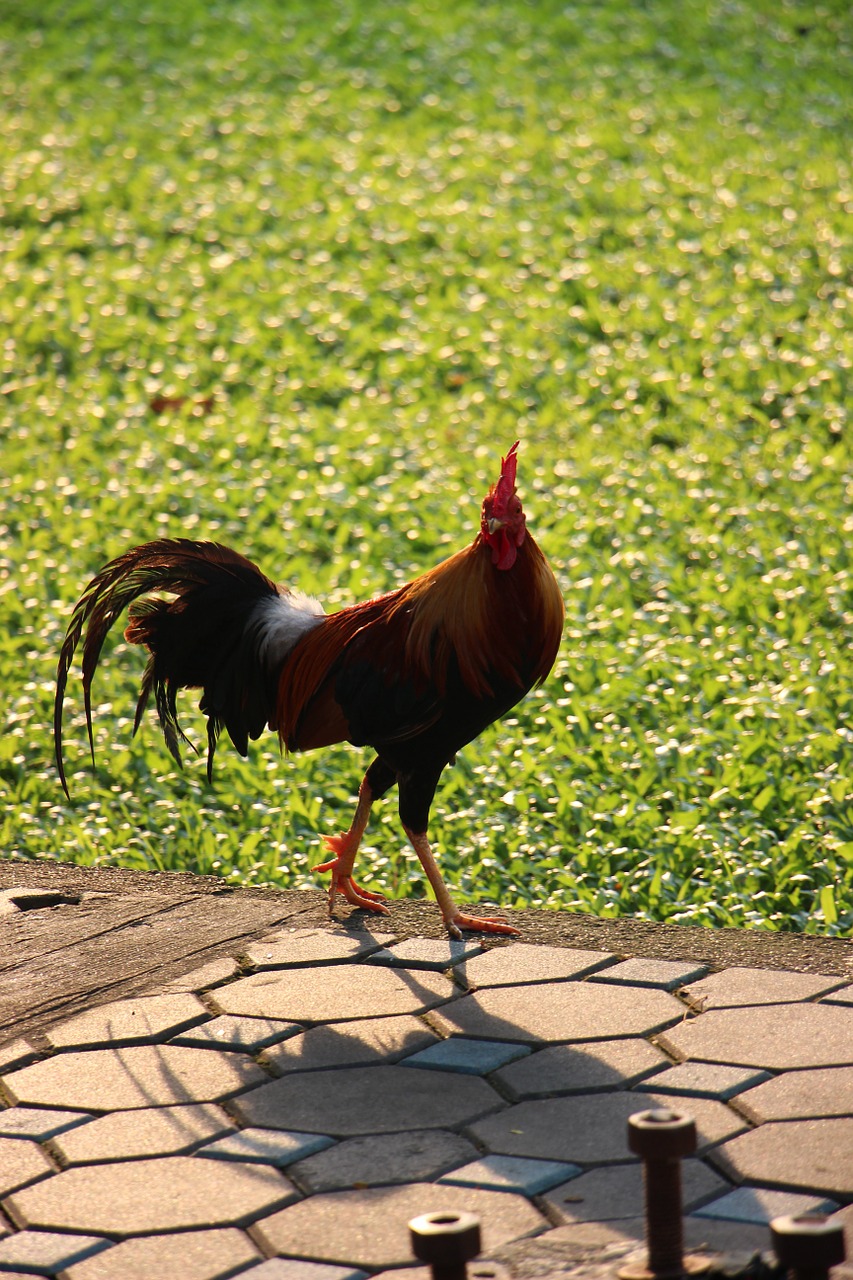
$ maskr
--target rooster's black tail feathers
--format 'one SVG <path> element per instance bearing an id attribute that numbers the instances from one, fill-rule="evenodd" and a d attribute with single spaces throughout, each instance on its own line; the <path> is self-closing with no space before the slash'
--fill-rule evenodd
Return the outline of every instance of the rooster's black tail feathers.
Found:
<path id="1" fill-rule="evenodd" d="M 178 723 L 176 697 L 180 688 L 195 687 L 204 690 L 200 705 L 208 718 L 208 777 L 221 728 L 226 728 L 237 749 L 245 756 L 249 738 L 257 738 L 275 711 L 275 675 L 254 645 L 247 619 L 261 600 L 279 595 L 275 586 L 250 560 L 219 544 L 179 539 L 153 541 L 133 549 L 107 564 L 89 585 L 75 608 L 59 657 L 54 715 L 55 758 L 63 789 L 68 793 L 62 750 L 62 710 L 69 669 L 82 636 L 82 678 L 89 745 L 94 760 L 91 696 L 92 681 L 106 636 L 118 618 L 130 606 L 126 639 L 147 646 L 151 654 L 142 679 L 134 726 L 136 732 L 152 692 L 167 747 L 180 765 L 180 741 L 188 742 Z"/>

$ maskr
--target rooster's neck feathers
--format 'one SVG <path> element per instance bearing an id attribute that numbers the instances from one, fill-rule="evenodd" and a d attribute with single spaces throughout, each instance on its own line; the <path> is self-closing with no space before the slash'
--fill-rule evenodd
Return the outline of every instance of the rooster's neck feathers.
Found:
<path id="1" fill-rule="evenodd" d="M 533 538 L 528 534 L 510 571 L 499 570 L 493 565 L 491 552 L 481 535 L 468 547 L 396 591 L 329 616 L 300 640 L 285 664 L 280 680 L 276 726 L 286 746 L 303 746 L 304 717 L 309 705 L 319 698 L 330 730 L 334 704 L 334 677 L 352 658 L 356 648 L 379 666 L 386 664 L 389 683 L 404 678 L 419 684 L 429 681 L 443 695 L 452 662 L 468 690 L 477 697 L 490 697 L 495 679 L 519 686 L 519 695 L 545 678 L 553 663 L 562 634 L 563 602 L 553 574 Z M 312 706 L 311 721 L 318 719 Z"/>

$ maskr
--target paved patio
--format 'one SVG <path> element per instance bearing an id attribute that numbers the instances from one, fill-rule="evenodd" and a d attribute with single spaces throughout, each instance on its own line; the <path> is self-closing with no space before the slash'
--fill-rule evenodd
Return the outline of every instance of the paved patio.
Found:
<path id="1" fill-rule="evenodd" d="M 839 1211 L 853 1232 L 853 948 L 837 943 L 827 972 L 819 972 L 805 942 L 802 969 L 707 963 L 665 955 L 631 955 L 621 932 L 619 949 L 521 941 L 456 943 L 399 929 L 398 915 L 325 924 L 313 908 L 269 928 L 265 906 L 256 934 L 209 947 L 203 964 L 112 999 L 91 992 L 76 1013 L 8 1035 L 0 1056 L 4 1110 L 0 1111 L 0 1274 L 60 1276 L 68 1280 L 208 1280 L 240 1274 L 254 1280 L 340 1280 L 412 1265 L 405 1223 L 419 1213 L 461 1207 L 481 1215 L 485 1254 L 503 1261 L 518 1276 L 605 1276 L 642 1240 L 642 1172 L 626 1145 L 626 1117 L 655 1104 L 683 1108 L 698 1122 L 699 1152 L 683 1168 L 688 1242 L 719 1251 L 769 1247 L 768 1219 L 801 1210 Z M 59 919 L 65 906 L 37 907 Z M 851 1262 L 832 1277 L 853 1277 Z"/>

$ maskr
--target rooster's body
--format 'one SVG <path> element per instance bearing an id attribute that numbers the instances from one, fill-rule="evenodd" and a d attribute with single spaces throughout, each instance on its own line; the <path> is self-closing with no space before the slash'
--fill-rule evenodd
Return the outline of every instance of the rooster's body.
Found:
<path id="1" fill-rule="evenodd" d="M 353 904 L 384 912 L 381 897 L 358 887 L 351 872 L 372 803 L 397 783 L 401 823 L 421 861 L 451 933 L 467 927 L 514 933 L 499 920 L 474 918 L 458 911 L 444 884 L 426 839 L 429 811 L 439 777 L 458 750 L 505 713 L 550 672 L 562 633 L 563 603 L 552 572 L 529 532 L 515 489 L 516 446 L 503 462 L 501 478 L 484 500 L 480 531 L 472 545 L 412 582 L 381 597 L 326 616 L 318 602 L 275 585 L 244 557 L 217 544 L 180 539 L 155 541 L 133 549 L 108 564 L 90 584 L 76 608 L 59 659 L 55 716 L 57 764 L 65 788 L 61 735 L 62 707 L 69 666 L 84 629 L 83 686 L 91 745 L 91 683 L 106 633 L 127 606 L 131 606 L 126 638 L 150 650 L 136 713 L 137 728 L 152 690 L 167 746 L 180 763 L 176 694 L 180 688 L 202 688 L 200 706 L 208 718 L 208 774 L 219 734 L 224 727 L 240 754 L 269 726 L 288 751 L 301 751 L 345 741 L 374 749 L 375 757 L 364 776 L 352 825 L 344 835 L 326 838 L 334 857 L 317 870 L 331 870 L 330 910 L 338 890 Z"/>

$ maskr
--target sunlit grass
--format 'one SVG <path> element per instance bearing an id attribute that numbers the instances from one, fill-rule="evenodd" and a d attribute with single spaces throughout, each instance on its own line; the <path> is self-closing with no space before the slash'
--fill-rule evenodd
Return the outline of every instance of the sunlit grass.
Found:
<path id="1" fill-rule="evenodd" d="M 89 773 L 78 683 L 72 679 L 66 732 L 73 801 L 65 804 L 51 765 L 50 717 L 55 659 L 73 600 L 105 559 L 151 536 L 183 534 L 229 541 L 272 575 L 339 605 L 393 587 L 470 541 L 499 453 L 521 436 L 520 484 L 531 525 L 564 586 L 568 624 L 556 670 L 546 686 L 464 752 L 440 785 L 431 828 L 448 881 L 472 897 L 687 922 L 848 933 L 853 923 L 852 463 L 849 442 L 850 23 L 843 6 L 731 0 L 707 4 L 354 3 L 326 12 L 311 4 L 73 5 L 14 1 L 0 13 L 0 157 L 0 672 L 5 730 L 0 740 L 0 847 L 9 855 L 215 872 L 236 882 L 311 885 L 322 832 L 346 824 L 366 755 L 344 748 L 284 761 L 269 738 L 245 762 L 223 746 L 212 791 L 199 759 L 177 774 L 151 723 L 130 742 L 139 653 L 111 646 L 98 681 L 97 772 Z M 368 831 L 364 879 L 396 895 L 426 892 L 419 865 L 404 845 L 390 797 Z M 205 733 L 188 697 L 183 717 L 200 743 Z M 157 397 L 186 397 L 185 406 L 154 413 Z"/>

